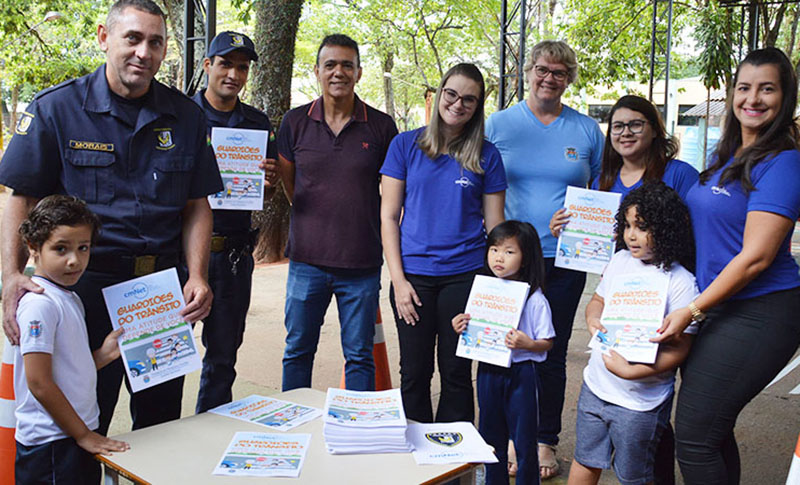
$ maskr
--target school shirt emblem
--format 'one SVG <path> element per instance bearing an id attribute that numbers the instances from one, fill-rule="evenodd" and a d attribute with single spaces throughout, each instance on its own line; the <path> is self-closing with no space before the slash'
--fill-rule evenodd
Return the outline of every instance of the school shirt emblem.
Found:
<path id="1" fill-rule="evenodd" d="M 232 46 L 243 46 L 244 44 L 244 40 L 242 35 L 238 35 L 234 34 L 236 35 L 231 35 Z"/>
<path id="2" fill-rule="evenodd" d="M 435 432 L 431 433 L 426 433 L 425 435 L 426 439 L 433 443 L 443 446 L 448 447 L 452 447 L 460 443 L 463 439 L 462 434 L 457 432 Z"/>
<path id="3" fill-rule="evenodd" d="M 16 124 L 15 130 L 16 134 L 23 135 L 27 135 L 28 130 L 32 123 L 34 116 L 33 115 L 24 111 L 22 115 Z"/>
<path id="4" fill-rule="evenodd" d="M 29 333 L 30 337 L 35 338 L 37 338 L 41 336 L 41 322 L 37 320 L 33 320 L 29 322 Z"/>
<path id="5" fill-rule="evenodd" d="M 566 160 L 576 162 L 574 161 L 578 161 L 579 157 L 578 151 L 577 148 L 573 147 L 565 147 L 564 150 L 564 156 Z"/>
<path id="6" fill-rule="evenodd" d="M 169 150 L 175 147 L 175 145 L 172 136 L 172 128 L 156 128 L 155 130 L 157 133 L 157 144 L 156 149 L 161 150 Z"/>

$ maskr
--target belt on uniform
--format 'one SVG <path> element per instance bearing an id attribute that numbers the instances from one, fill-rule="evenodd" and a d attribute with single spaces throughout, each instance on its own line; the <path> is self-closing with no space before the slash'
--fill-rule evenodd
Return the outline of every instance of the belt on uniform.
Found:
<path id="1" fill-rule="evenodd" d="M 91 254 L 87 269 L 91 271 L 129 277 L 134 277 L 143 276 L 161 270 L 179 265 L 179 257 L 177 253 L 173 254 L 153 255 L 138 255 L 138 256 L 109 253 L 109 254 Z"/>
<path id="2" fill-rule="evenodd" d="M 211 252 L 220 252 L 234 250 L 242 250 L 248 247 L 252 248 L 254 244 L 257 232 L 251 231 L 252 232 L 232 235 L 226 235 L 216 234 L 211 237 L 211 241 L 210 248 Z"/>

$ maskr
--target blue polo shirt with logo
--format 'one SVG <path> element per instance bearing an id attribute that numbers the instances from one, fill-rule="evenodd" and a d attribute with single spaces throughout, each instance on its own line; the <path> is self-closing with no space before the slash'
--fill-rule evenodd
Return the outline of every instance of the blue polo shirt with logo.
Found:
<path id="1" fill-rule="evenodd" d="M 492 114 L 486 122 L 486 136 L 501 153 L 509 185 L 506 195 L 505 218 L 527 221 L 535 227 L 541 240 L 544 257 L 551 258 L 555 257 L 557 239 L 550 234 L 549 223 L 554 212 L 563 207 L 567 186 L 587 187 L 590 180 L 596 178 L 600 171 L 604 140 L 603 134 L 595 121 L 564 105 L 558 118 L 548 125 L 541 123 L 531 111 L 524 100 L 511 107 Z"/>
<path id="2" fill-rule="evenodd" d="M 102 222 L 102 230 L 92 253 L 129 255 L 178 253 L 181 246 L 181 213 L 188 200 L 205 197 L 223 188 L 212 150 L 207 142 L 205 118 L 201 109 L 186 96 L 153 80 L 138 110 L 138 117 L 110 91 L 103 64 L 93 73 L 40 92 L 21 117 L 0 165 L 0 184 L 13 188 L 16 193 L 39 198 L 56 193 L 71 195 L 83 199 Z"/>
<path id="3" fill-rule="evenodd" d="M 444 154 L 432 160 L 418 147 L 417 140 L 425 129 L 421 128 L 400 134 L 392 141 L 381 173 L 386 176 L 405 181 L 405 191 L 403 205 L 403 216 L 400 227 L 401 241 L 401 253 L 404 271 L 410 274 L 436 276 L 454 275 L 482 268 L 486 246 L 486 235 L 483 223 L 483 195 L 503 191 L 507 186 L 501 155 L 491 142 L 485 141 L 482 148 L 481 163 L 484 173 L 480 175 L 463 168 L 459 162 L 449 155 Z"/>
<path id="4" fill-rule="evenodd" d="M 750 174 L 755 190 L 746 193 L 738 181 L 719 184 L 721 173 L 732 163 L 732 158 L 704 184 L 697 183 L 689 191 L 686 201 L 690 211 L 695 236 L 697 260 L 696 269 L 697 282 L 701 291 L 705 290 L 724 268 L 742 249 L 746 218 L 750 211 L 761 211 L 774 213 L 795 221 L 800 217 L 800 152 L 795 150 L 781 152 L 770 158 L 755 165 Z M 749 298 L 800 286 L 798 267 L 790 252 L 792 229 L 785 236 L 772 263 L 762 272 L 730 299 Z"/>
<path id="5" fill-rule="evenodd" d="M 367 105 L 356 96 L 353 115 L 342 130 L 336 136 L 325 121 L 322 97 L 309 104 L 290 110 L 282 120 L 278 137 L 278 153 L 295 166 L 295 183 L 288 243 L 286 253 L 291 260 L 325 267 L 352 269 L 378 269 L 382 263 L 382 249 L 380 235 L 380 220 L 379 171 L 392 138 L 397 134 L 397 128 L 391 117 Z"/>

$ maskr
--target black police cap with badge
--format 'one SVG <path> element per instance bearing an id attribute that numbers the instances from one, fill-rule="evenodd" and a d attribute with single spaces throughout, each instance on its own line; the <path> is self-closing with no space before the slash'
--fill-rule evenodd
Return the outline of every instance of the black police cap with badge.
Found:
<path id="1" fill-rule="evenodd" d="M 218 34 L 211 42 L 207 51 L 207 57 L 211 58 L 214 56 L 223 56 L 235 50 L 243 50 L 255 62 L 258 58 L 253 41 L 245 35 L 240 33 L 230 31 L 226 31 Z"/>

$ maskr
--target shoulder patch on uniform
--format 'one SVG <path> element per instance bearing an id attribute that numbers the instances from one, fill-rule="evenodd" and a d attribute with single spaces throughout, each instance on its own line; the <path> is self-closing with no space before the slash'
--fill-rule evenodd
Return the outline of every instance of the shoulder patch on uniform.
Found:
<path id="1" fill-rule="evenodd" d="M 27 135 L 29 129 L 35 117 L 33 114 L 27 112 L 23 112 L 21 116 L 17 122 L 15 129 L 15 133 L 19 135 Z"/>
<path id="2" fill-rule="evenodd" d="M 41 322 L 37 320 L 31 320 L 28 325 L 29 332 L 29 336 L 33 338 L 40 338 L 42 330 L 41 327 Z"/>

